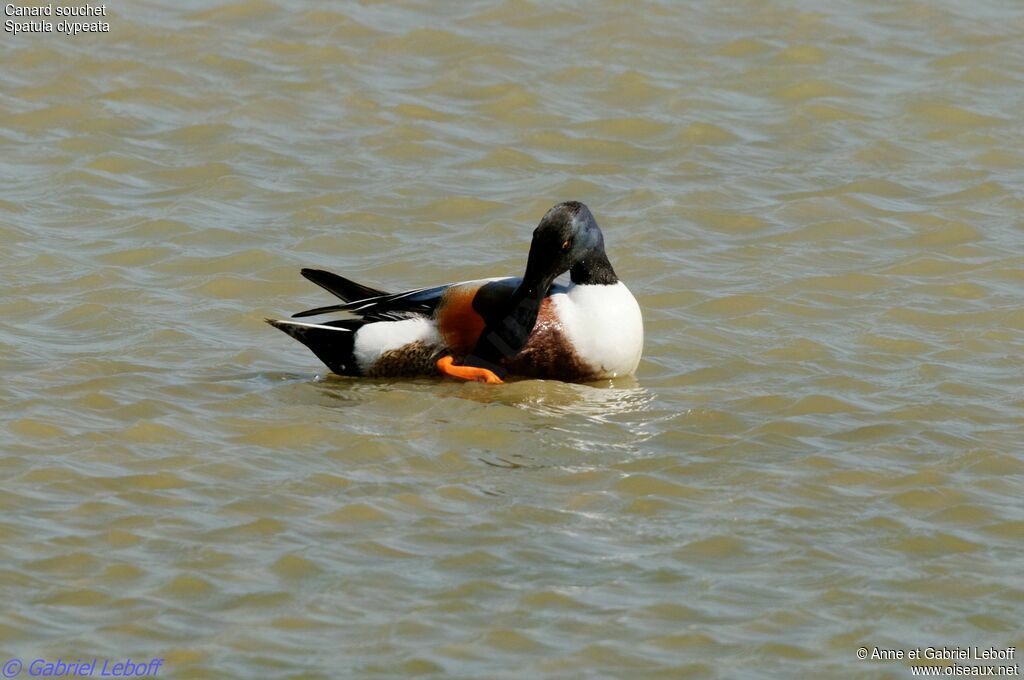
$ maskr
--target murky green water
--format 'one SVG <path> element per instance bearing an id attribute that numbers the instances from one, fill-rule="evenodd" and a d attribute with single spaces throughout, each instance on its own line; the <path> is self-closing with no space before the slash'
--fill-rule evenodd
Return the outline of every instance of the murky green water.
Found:
<path id="1" fill-rule="evenodd" d="M 1016 0 L 740 1 L 701 4 L 588 2 L 348 3 L 248 0 L 224 4 L 139 1 L 108 3 L 109 34 L 5 34 L 0 42 L 0 371 L 3 430 L 0 475 L 0 661 L 37 658 L 166 658 L 160 678 L 492 677 L 910 677 L 908 662 L 857 661 L 857 647 L 1023 646 L 1024 244 L 1024 10 Z M 582 386 L 529 380 L 496 388 L 437 381 L 387 382 L 332 379 L 306 350 L 261 320 L 329 301 L 297 271 L 315 265 L 391 289 L 522 271 L 530 232 L 547 207 L 567 198 L 588 202 L 605 231 L 610 258 L 646 313 L 646 353 L 636 379 Z"/>

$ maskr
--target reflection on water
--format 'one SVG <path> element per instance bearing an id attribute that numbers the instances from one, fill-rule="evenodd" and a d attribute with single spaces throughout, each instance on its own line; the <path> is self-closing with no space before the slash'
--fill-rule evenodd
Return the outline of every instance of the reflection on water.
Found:
<path id="1" fill-rule="evenodd" d="M 0 658 L 161 657 L 171 678 L 499 677 L 534 676 L 696 677 L 901 676 L 902 664 L 855 661 L 857 647 L 1023 646 L 1019 499 L 1024 495 L 1020 217 L 1024 182 L 1021 12 L 1016 2 L 738 0 L 716 3 L 342 3 L 245 0 L 215 4 L 142 1 L 109 6 L 111 33 L 96 36 L 20 35 L 4 42 L 0 84 L 0 282 L 0 420 Z M 522 272 L 531 230 L 548 207 L 568 198 L 587 202 L 603 228 L 611 261 L 644 309 L 646 348 L 637 378 L 586 385 L 521 380 L 496 388 L 438 380 L 382 381 L 339 379 L 261 318 L 323 300 L 297 269 L 320 266 L 388 290 Z"/>
<path id="2" fill-rule="evenodd" d="M 599 421 L 616 413 L 632 413 L 643 409 L 653 399 L 652 395 L 641 387 L 634 376 L 586 384 L 577 384 L 546 380 L 525 380 L 508 382 L 505 387 L 497 390 L 468 384 L 463 397 L 486 403 L 500 403 L 521 408 L 539 415 L 563 416 L 567 415 L 587 417 Z"/>

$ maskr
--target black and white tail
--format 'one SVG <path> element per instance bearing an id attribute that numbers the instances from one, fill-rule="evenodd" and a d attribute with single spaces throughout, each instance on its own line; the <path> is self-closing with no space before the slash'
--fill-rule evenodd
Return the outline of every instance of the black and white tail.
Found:
<path id="1" fill-rule="evenodd" d="M 306 346 L 333 372 L 340 375 L 357 376 L 363 375 L 354 355 L 354 348 L 356 333 L 366 323 L 362 320 L 347 320 L 331 321 L 324 324 L 316 324 L 273 319 L 267 318 L 267 323 L 283 331 Z"/>

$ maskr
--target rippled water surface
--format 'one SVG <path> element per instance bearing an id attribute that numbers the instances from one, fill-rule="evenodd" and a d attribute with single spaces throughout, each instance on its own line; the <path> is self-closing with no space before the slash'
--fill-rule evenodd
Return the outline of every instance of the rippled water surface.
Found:
<path id="1" fill-rule="evenodd" d="M 4 34 L 0 43 L 0 404 L 0 658 L 165 657 L 161 678 L 494 677 L 910 677 L 907 662 L 857 661 L 857 647 L 993 646 L 1023 649 L 1024 431 L 1024 8 L 1015 0 L 596 2 L 339 3 L 262 0 L 108 3 L 109 34 Z M 586 385 L 528 380 L 494 388 L 433 380 L 377 381 L 332 378 L 310 353 L 261 320 L 330 301 L 297 273 L 303 265 L 330 269 L 392 290 L 523 270 L 530 232 L 547 207 L 567 198 L 588 202 L 605 232 L 610 258 L 645 310 L 646 350 L 636 378 Z"/>

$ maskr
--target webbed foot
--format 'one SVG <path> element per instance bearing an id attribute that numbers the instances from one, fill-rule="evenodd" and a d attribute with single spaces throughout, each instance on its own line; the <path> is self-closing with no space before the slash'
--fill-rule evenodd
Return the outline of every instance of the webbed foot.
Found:
<path id="1" fill-rule="evenodd" d="M 441 374 L 462 380 L 482 382 L 488 384 L 503 384 L 503 380 L 490 370 L 483 368 L 473 366 L 455 365 L 453 357 L 449 355 L 441 358 L 436 362 L 436 366 Z"/>

